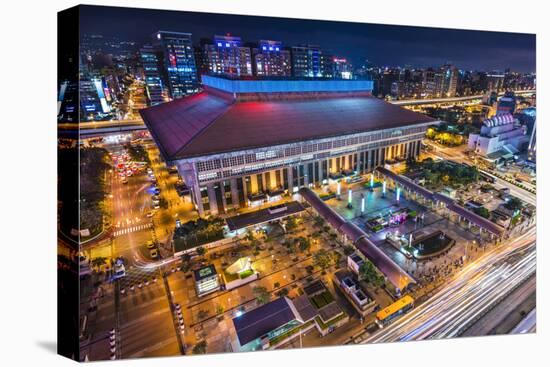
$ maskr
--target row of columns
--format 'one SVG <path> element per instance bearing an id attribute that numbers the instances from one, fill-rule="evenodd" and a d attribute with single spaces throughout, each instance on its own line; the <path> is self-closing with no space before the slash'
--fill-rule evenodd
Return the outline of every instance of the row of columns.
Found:
<path id="1" fill-rule="evenodd" d="M 193 194 L 199 215 L 204 215 L 206 211 L 203 206 L 200 187 L 206 187 L 210 214 L 214 215 L 222 213 L 230 209 L 240 207 L 239 192 L 237 179 L 242 181 L 242 194 L 246 205 L 248 195 L 259 191 L 257 175 L 262 175 L 262 188 L 264 192 L 277 187 L 286 188 L 291 192 L 294 186 L 293 166 L 263 172 L 225 180 L 204 185 L 193 184 Z M 387 159 L 392 159 L 399 156 L 410 157 L 416 157 L 420 151 L 420 140 L 417 140 L 384 147 L 343 155 L 339 157 L 332 157 L 315 161 L 319 164 L 315 173 L 315 162 L 313 162 L 313 173 L 317 180 L 308 174 L 308 163 L 303 164 L 304 168 L 303 185 L 320 184 L 323 179 L 323 161 L 326 165 L 327 175 L 344 170 L 353 170 L 363 174 L 372 170 L 378 166 L 383 165 Z M 229 191 L 232 199 L 229 203 L 225 194 L 224 181 L 229 181 Z M 246 176 L 250 177 L 252 192 L 248 192 L 245 180 Z M 217 189 L 221 198 L 222 209 L 218 207 Z M 278 186 L 276 177 L 278 171 L 280 176 L 279 184 Z M 284 180 L 284 173 L 285 169 L 287 173 L 286 186 Z M 301 186 L 299 181 L 297 186 Z"/>

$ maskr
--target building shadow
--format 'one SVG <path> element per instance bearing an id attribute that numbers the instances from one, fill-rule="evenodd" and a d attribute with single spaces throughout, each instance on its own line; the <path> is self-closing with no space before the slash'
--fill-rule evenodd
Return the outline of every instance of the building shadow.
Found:
<path id="1" fill-rule="evenodd" d="M 37 341 L 36 344 L 40 347 L 48 352 L 55 354 L 57 354 L 57 342 L 55 341 L 47 341 L 41 340 L 43 341 Z"/>

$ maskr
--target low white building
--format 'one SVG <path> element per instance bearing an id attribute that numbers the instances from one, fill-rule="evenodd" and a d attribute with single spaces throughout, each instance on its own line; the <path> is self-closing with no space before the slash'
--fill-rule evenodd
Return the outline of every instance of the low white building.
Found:
<path id="1" fill-rule="evenodd" d="M 487 156 L 499 152 L 504 155 L 511 154 L 515 154 L 525 149 L 530 139 L 526 134 L 526 127 L 520 124 L 518 120 L 514 118 L 511 114 L 501 114 L 485 120 L 479 134 L 469 134 L 468 148 L 483 156 Z"/>

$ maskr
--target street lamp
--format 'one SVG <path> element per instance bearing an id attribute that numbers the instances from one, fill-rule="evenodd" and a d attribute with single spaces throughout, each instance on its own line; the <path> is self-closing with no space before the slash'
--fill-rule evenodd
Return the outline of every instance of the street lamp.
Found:
<path id="1" fill-rule="evenodd" d="M 352 190 L 350 189 L 348 189 L 348 208 L 352 208 Z"/>

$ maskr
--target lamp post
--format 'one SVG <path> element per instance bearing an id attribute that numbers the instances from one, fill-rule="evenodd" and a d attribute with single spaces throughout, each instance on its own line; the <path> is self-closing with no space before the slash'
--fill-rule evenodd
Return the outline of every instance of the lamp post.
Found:
<path id="1" fill-rule="evenodd" d="M 365 208 L 365 197 L 362 193 L 361 198 L 361 214 L 364 214 Z"/>
<path id="2" fill-rule="evenodd" d="M 352 206 L 352 190 L 350 189 L 348 189 L 348 203 L 347 205 L 351 210 Z"/>
<path id="3" fill-rule="evenodd" d="M 386 195 L 386 190 L 387 184 L 385 179 L 383 182 L 383 187 L 382 192 L 384 198 Z"/>

